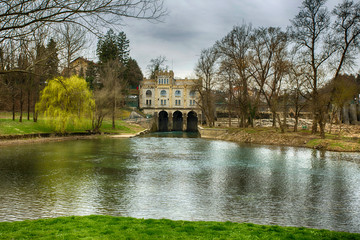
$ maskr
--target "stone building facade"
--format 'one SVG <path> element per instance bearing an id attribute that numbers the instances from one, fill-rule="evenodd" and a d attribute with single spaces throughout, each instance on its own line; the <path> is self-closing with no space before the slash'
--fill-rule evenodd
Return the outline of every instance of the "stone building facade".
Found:
<path id="1" fill-rule="evenodd" d="M 198 102 L 199 98 L 198 93 L 194 90 L 194 86 L 197 80 L 193 79 L 175 79 L 173 71 L 160 71 L 155 74 L 155 79 L 148 79 L 144 78 L 140 85 L 139 102 L 140 108 L 145 114 L 153 116 L 156 124 L 158 131 L 197 131 L 198 122 L 201 118 L 201 112 L 198 106 Z"/>

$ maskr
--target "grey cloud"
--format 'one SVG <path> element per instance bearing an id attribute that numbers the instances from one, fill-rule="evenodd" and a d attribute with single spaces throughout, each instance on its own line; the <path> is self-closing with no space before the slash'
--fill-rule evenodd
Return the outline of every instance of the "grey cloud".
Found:
<path id="1" fill-rule="evenodd" d="M 209 47 L 222 38 L 231 30 L 234 25 L 238 25 L 244 22 L 251 23 L 256 27 L 261 26 L 279 26 L 283 28 L 290 25 L 290 21 L 298 12 L 301 1 L 287 0 L 273 0 L 269 1 L 261 0 L 225 0 L 221 1 L 217 0 L 168 0 L 164 2 L 169 10 L 169 15 L 165 18 L 163 23 L 153 24 L 145 21 L 128 20 L 124 30 L 130 40 L 131 52 L 131 56 L 136 59 L 144 72 L 151 58 L 154 58 L 160 55 L 166 56 L 169 61 L 168 64 L 171 68 L 173 62 L 175 75 L 184 77 L 192 75 L 193 70 L 201 50 Z M 329 0 L 328 5 L 330 10 L 340 0 Z"/>

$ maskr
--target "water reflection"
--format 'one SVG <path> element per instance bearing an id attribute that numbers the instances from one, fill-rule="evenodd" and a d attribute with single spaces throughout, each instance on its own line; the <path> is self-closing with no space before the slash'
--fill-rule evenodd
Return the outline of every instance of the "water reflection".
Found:
<path id="1" fill-rule="evenodd" d="M 358 154 L 321 153 L 309 149 L 278 147 L 254 147 L 227 142 L 206 140 L 199 138 L 178 138 L 177 133 L 129 139 L 101 139 L 5 147 L 0 147 L 0 221 L 7 221 L 73 215 L 104 214 L 145 218 L 167 218 L 172 219 L 230 221 L 312 227 L 354 232 L 360 232 L 360 171 Z"/>

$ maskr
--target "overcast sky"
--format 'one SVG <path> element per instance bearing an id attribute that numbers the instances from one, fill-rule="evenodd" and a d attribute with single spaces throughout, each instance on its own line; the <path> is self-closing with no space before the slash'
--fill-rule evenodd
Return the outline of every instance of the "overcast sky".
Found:
<path id="1" fill-rule="evenodd" d="M 151 59 L 155 58 L 160 55 L 164 56 L 169 60 L 165 63 L 174 71 L 176 77 L 186 78 L 194 76 L 194 68 L 199 56 L 201 50 L 212 46 L 216 41 L 221 39 L 236 25 L 241 25 L 243 22 L 250 23 L 255 27 L 280 27 L 285 30 L 290 24 L 290 20 L 298 13 L 302 1 L 298 0 L 185 0 L 165 0 L 165 5 L 168 11 L 168 15 L 164 17 L 163 22 L 155 23 L 151 23 L 143 20 L 125 19 L 125 25 L 120 29 L 125 32 L 130 42 L 130 56 L 136 60 L 143 72 L 144 76 L 148 77 L 147 66 Z M 342 0 L 328 0 L 327 6 L 330 11 Z M 94 56 L 95 50 L 92 55 Z"/>

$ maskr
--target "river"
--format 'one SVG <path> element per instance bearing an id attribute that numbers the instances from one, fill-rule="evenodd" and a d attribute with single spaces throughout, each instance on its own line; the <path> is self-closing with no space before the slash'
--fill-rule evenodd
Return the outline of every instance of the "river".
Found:
<path id="1" fill-rule="evenodd" d="M 231 142 L 205 139 L 166 133 L 126 139 L 101 138 L 97 139 L 42 143 L 0 147 L 0 221 L 13 221 L 63 216 L 100 214 L 141 218 L 164 218 L 176 220 L 192 220 L 247 222 L 259 224 L 275 224 L 285 226 L 301 226 L 351 232 L 360 232 L 360 153 L 344 153 L 322 152 L 310 149 L 287 147 L 241 145 Z"/>

